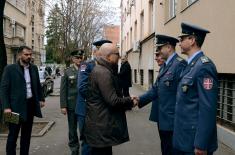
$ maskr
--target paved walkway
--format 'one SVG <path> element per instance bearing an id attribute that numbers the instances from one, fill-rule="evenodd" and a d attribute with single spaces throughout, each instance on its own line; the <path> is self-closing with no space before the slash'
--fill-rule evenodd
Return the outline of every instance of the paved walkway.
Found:
<path id="1" fill-rule="evenodd" d="M 137 108 L 127 112 L 127 117 L 130 139 L 130 141 L 121 145 L 113 147 L 113 154 L 116 155 L 161 155 L 160 148 L 160 142 L 157 129 L 156 124 L 148 120 L 151 104 L 141 109 L 137 109 Z M 60 79 L 55 79 L 55 91 L 54 96 L 51 96 L 46 99 L 46 106 L 43 110 L 44 119 L 34 119 L 36 120 L 55 121 L 55 125 L 42 137 L 32 137 L 30 151 L 30 155 L 69 155 L 70 151 L 68 147 L 67 128 L 67 121 L 65 116 L 60 113 L 59 98 L 58 94 L 59 88 Z M 215 155 L 235 155 L 235 152 L 234 152 L 224 145 L 220 143 L 219 148 Z M 5 155 L 5 148 L 6 138 L 0 138 L 0 155 Z M 139 89 L 138 87 L 134 86 L 131 90 L 131 94 L 137 95 L 143 93 L 143 90 Z M 16 150 L 19 151 L 19 144 Z"/>

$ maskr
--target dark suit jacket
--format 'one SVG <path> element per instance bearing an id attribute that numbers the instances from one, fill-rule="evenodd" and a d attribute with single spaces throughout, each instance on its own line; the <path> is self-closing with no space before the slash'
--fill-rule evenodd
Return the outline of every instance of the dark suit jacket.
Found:
<path id="1" fill-rule="evenodd" d="M 5 109 L 9 108 L 14 112 L 19 113 L 21 118 L 26 121 L 27 117 L 26 92 L 26 82 L 24 76 L 23 68 L 17 63 L 15 64 L 12 64 L 5 67 L 2 78 L 0 90 L 1 100 L 3 105 L 3 109 Z M 41 117 L 42 117 L 40 105 L 39 101 L 44 101 L 44 97 L 43 96 L 37 67 L 34 65 L 30 65 L 29 69 L 31 80 L 31 87 L 35 106 L 34 112 L 34 116 Z"/>
<path id="2" fill-rule="evenodd" d="M 131 67 L 128 61 L 127 61 L 123 63 L 120 68 L 119 77 L 120 84 L 122 85 L 122 88 L 130 87 L 132 86 L 131 77 Z"/>

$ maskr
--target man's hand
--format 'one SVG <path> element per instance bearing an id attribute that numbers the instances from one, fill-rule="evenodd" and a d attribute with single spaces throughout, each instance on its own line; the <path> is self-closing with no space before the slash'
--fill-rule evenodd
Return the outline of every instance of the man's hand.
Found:
<path id="1" fill-rule="evenodd" d="M 45 105 L 45 102 L 44 101 L 40 101 L 40 106 L 42 109 Z"/>
<path id="2" fill-rule="evenodd" d="M 139 97 L 137 96 L 133 96 L 131 97 L 132 99 L 134 104 L 133 107 L 137 106 L 139 103 Z"/>
<path id="3" fill-rule="evenodd" d="M 9 107 L 8 109 L 4 109 L 4 114 L 8 115 L 9 116 L 10 116 L 12 111 Z"/>
<path id="4" fill-rule="evenodd" d="M 67 109 L 65 108 L 61 108 L 61 113 L 65 115 L 67 114 Z"/>
<path id="5" fill-rule="evenodd" d="M 195 155 L 207 155 L 207 151 L 202 150 L 195 148 L 194 153 L 195 151 Z"/>

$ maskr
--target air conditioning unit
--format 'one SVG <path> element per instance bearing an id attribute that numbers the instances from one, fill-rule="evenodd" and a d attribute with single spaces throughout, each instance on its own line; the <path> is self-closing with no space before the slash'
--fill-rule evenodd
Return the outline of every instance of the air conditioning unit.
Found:
<path id="1" fill-rule="evenodd" d="M 140 50 L 140 41 L 137 41 L 133 43 L 133 52 L 139 52 Z"/>

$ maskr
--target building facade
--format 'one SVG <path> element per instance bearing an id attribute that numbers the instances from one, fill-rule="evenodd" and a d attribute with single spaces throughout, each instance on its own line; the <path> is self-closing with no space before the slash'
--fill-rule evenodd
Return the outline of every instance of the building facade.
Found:
<path id="1" fill-rule="evenodd" d="M 119 45 L 120 41 L 120 25 L 105 25 L 103 29 L 103 38 L 107 39 L 113 42 L 113 44 L 117 45 L 119 48 L 120 43 Z"/>
<path id="2" fill-rule="evenodd" d="M 235 72 L 234 63 L 235 54 L 233 44 L 235 40 L 233 36 L 233 29 L 235 26 L 235 20 L 232 18 L 235 17 L 235 12 L 233 6 L 235 5 L 235 1 L 231 0 L 224 2 L 217 0 L 138 0 L 122 0 L 121 3 L 121 51 L 128 56 L 129 61 L 132 67 L 133 83 L 139 85 L 144 89 L 148 89 L 156 78 L 159 69 L 154 60 L 155 42 L 155 34 L 164 34 L 176 37 L 181 33 L 180 22 L 186 22 L 203 27 L 211 31 L 206 38 L 202 49 L 208 57 L 212 59 L 217 67 L 220 85 L 218 97 L 219 99 L 217 115 L 218 121 L 218 131 L 220 140 L 235 150 Z M 177 53 L 180 54 L 180 48 L 177 46 Z M 183 54 L 182 57 L 186 57 Z"/>
<path id="3" fill-rule="evenodd" d="M 32 48 L 33 52 L 34 63 L 41 66 L 42 60 L 42 55 L 45 55 L 44 44 L 44 20 L 45 8 L 45 4 L 44 0 L 7 0 L 5 5 L 4 16 L 4 38 L 6 46 L 7 54 L 7 64 L 15 63 L 17 60 L 17 50 L 19 46 L 24 45 L 28 46 Z"/>

